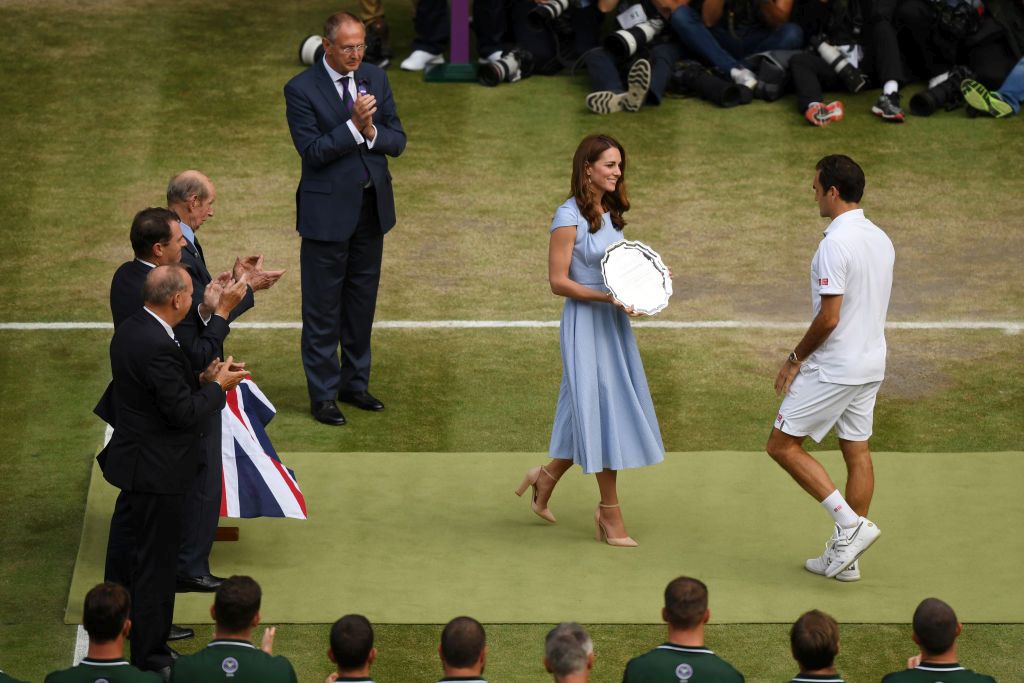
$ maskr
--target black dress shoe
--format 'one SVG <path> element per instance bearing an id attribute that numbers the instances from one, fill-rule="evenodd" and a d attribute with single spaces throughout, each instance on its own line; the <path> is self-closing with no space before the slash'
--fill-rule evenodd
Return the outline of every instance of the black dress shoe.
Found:
<path id="1" fill-rule="evenodd" d="M 172 624 L 166 640 L 169 641 L 173 641 L 193 638 L 195 634 L 193 629 Z"/>
<path id="2" fill-rule="evenodd" d="M 223 583 L 224 578 L 209 575 L 194 577 L 186 577 L 178 576 L 176 582 L 176 592 L 215 592 L 218 587 Z"/>
<path id="3" fill-rule="evenodd" d="M 154 671 L 160 678 L 164 683 L 169 683 L 171 674 L 171 666 L 166 666 Z"/>
<path id="4" fill-rule="evenodd" d="M 344 393 L 339 391 L 338 398 L 342 402 L 353 405 L 361 409 L 371 411 L 379 411 L 384 410 L 384 404 L 368 392 L 364 392 Z"/>
<path id="5" fill-rule="evenodd" d="M 346 419 L 338 408 L 334 401 L 326 400 L 328 401 L 314 401 L 311 405 L 311 413 L 316 420 L 322 423 L 330 425 L 339 426 L 346 424 Z"/>

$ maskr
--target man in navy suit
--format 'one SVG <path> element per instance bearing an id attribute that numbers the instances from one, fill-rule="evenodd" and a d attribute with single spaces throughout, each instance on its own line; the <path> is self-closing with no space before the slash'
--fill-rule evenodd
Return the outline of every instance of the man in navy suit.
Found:
<path id="1" fill-rule="evenodd" d="M 384 404 L 368 392 L 371 360 L 370 338 L 380 274 L 384 234 L 396 223 L 394 200 L 386 156 L 398 157 L 407 143 L 384 70 L 362 62 L 366 46 L 365 27 L 354 15 L 341 11 L 327 19 L 324 29 L 324 58 L 288 82 L 284 89 L 287 119 L 293 142 L 302 160 L 302 174 L 296 194 L 298 232 L 302 238 L 300 258 L 302 298 L 302 355 L 313 416 L 322 423 L 341 426 L 346 422 L 334 399 L 368 410 L 383 410 Z"/>
<path id="2" fill-rule="evenodd" d="M 199 444 L 204 424 L 225 405 L 225 391 L 235 386 L 247 373 L 231 359 L 211 365 L 200 374 L 193 369 L 172 330 L 192 309 L 192 282 L 183 268 L 175 264 L 155 267 L 146 277 L 143 296 L 145 306 L 122 322 L 115 330 L 110 349 L 114 401 L 117 426 L 110 441 L 99 455 L 104 477 L 127 497 L 133 547 L 131 576 L 132 610 L 132 663 L 142 669 L 159 670 L 169 666 L 173 655 L 164 643 L 170 630 L 175 590 L 175 562 L 182 530 L 182 512 L 187 491 L 200 466 Z"/>

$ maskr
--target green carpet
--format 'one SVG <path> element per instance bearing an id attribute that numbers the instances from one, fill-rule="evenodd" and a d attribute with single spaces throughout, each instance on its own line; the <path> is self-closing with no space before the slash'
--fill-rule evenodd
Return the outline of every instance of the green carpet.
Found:
<path id="1" fill-rule="evenodd" d="M 282 457 L 294 470 L 307 498 L 310 520 L 242 519 L 240 543 L 217 543 L 212 560 L 215 574 L 251 574 L 264 586 L 263 616 L 268 623 L 327 623 L 348 612 L 360 612 L 379 623 L 443 623 L 455 615 L 467 613 L 487 623 L 548 623 L 571 619 L 589 623 L 657 623 L 662 589 L 668 580 L 683 573 L 708 582 L 714 623 L 789 622 L 808 608 L 824 609 L 842 622 L 907 623 L 917 602 L 933 594 L 951 602 L 963 622 L 1024 622 L 1024 591 L 1019 590 L 1024 538 L 1014 531 L 1024 512 L 1018 487 L 1024 476 L 1024 453 L 881 453 L 875 455 L 877 488 L 871 515 L 884 533 L 862 562 L 863 581 L 848 585 L 805 573 L 802 559 L 820 553 L 831 527 L 826 513 L 764 455 L 751 452 L 670 453 L 662 465 L 620 474 L 620 496 L 630 533 L 642 544 L 636 549 L 615 549 L 594 541 L 592 515 L 597 499 L 596 482 L 573 469 L 561 482 L 551 505 L 560 522 L 552 527 L 530 513 L 527 501 L 512 494 L 523 472 L 544 459 L 531 453 L 289 453 Z M 85 591 L 101 579 L 107 526 L 115 492 L 94 469 L 65 620 L 77 623 Z M 207 623 L 211 595 L 179 595 L 175 620 L 179 623 Z M 831 473 L 844 471 L 838 453 L 821 455 Z"/>

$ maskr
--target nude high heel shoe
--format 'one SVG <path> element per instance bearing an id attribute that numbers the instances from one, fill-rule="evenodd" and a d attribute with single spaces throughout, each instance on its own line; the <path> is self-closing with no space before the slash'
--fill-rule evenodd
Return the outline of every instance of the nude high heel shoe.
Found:
<path id="1" fill-rule="evenodd" d="M 600 504 L 595 511 L 595 539 L 600 542 L 603 541 L 612 546 L 619 547 L 636 547 L 640 544 L 628 536 L 620 538 L 613 538 L 609 537 L 601 520 L 600 513 L 600 508 L 618 508 L 619 504 L 611 505 Z"/>
<path id="2" fill-rule="evenodd" d="M 530 470 L 528 470 L 522 482 L 515 492 L 516 495 L 521 497 L 528 487 L 532 487 L 533 491 L 531 506 L 531 510 L 537 515 L 550 523 L 556 523 L 556 518 L 547 507 L 542 508 L 537 505 L 537 482 L 542 473 L 556 483 L 558 479 L 550 474 L 543 466 L 539 466 Z"/>

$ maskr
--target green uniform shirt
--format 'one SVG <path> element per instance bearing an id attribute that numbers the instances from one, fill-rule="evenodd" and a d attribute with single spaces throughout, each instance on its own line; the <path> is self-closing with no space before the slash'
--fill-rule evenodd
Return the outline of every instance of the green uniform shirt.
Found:
<path id="1" fill-rule="evenodd" d="M 0 683 L 23 683 L 25 682 L 13 678 L 6 674 L 2 671 L 0 671 Z"/>
<path id="2" fill-rule="evenodd" d="M 297 683 L 296 675 L 289 661 L 282 656 L 268 655 L 248 642 L 240 640 L 220 639 L 211 641 L 202 651 L 178 659 L 172 664 L 170 683 L 213 683 L 221 681 L 240 683 Z"/>
<path id="3" fill-rule="evenodd" d="M 965 668 L 958 663 L 948 664 L 922 662 L 914 668 L 888 674 L 882 679 L 884 683 L 995 683 L 995 679 L 991 676 L 980 674 Z"/>
<path id="4" fill-rule="evenodd" d="M 797 675 L 790 680 L 790 683 L 845 683 L 841 676 L 837 674 L 804 674 L 802 673 Z"/>
<path id="5" fill-rule="evenodd" d="M 144 672 L 133 666 L 123 659 L 105 660 L 86 657 L 76 666 L 49 674 L 45 679 L 45 683 L 162 683 L 160 678 L 155 672 Z"/>
<path id="6" fill-rule="evenodd" d="M 744 677 L 736 669 L 716 655 L 711 650 L 701 647 L 685 647 L 667 643 L 629 661 L 624 672 L 623 683 L 743 683 Z"/>

